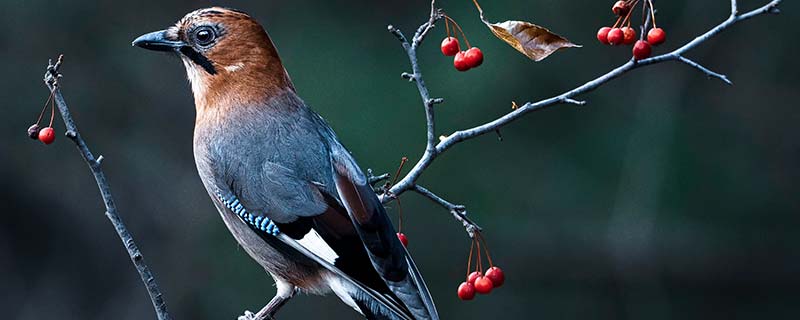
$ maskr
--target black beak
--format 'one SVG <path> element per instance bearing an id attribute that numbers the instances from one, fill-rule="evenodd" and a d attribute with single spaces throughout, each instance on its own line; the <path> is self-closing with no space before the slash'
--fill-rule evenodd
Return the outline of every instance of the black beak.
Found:
<path id="1" fill-rule="evenodd" d="M 185 42 L 166 39 L 166 30 L 162 30 L 145 34 L 135 39 L 132 43 L 133 46 L 156 51 L 168 51 L 173 52 L 187 45 Z"/>
<path id="2" fill-rule="evenodd" d="M 171 40 L 167 38 L 167 30 L 163 30 L 145 34 L 135 39 L 131 45 L 150 50 L 169 52 L 176 52 L 185 56 L 201 67 L 207 72 L 212 75 L 216 74 L 216 70 L 213 64 L 201 53 L 195 50 L 185 42 L 178 40 Z"/>

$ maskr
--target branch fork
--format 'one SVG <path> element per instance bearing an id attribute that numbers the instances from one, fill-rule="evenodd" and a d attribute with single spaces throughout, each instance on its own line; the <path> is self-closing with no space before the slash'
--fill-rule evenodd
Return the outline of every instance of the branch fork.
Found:
<path id="1" fill-rule="evenodd" d="M 416 83 L 423 105 L 426 117 L 427 130 L 426 145 L 424 153 L 410 171 L 381 195 L 381 202 L 386 203 L 408 190 L 412 190 L 428 198 L 451 212 L 454 218 L 463 224 L 470 237 L 474 237 L 475 231 L 481 229 L 475 223 L 466 217 L 466 208 L 461 205 L 456 205 L 438 196 L 429 190 L 417 184 L 418 179 L 437 157 L 458 143 L 492 132 L 499 133 L 501 128 L 529 113 L 558 105 L 567 104 L 582 106 L 588 102 L 575 98 L 597 88 L 636 69 L 668 61 L 676 61 L 691 67 L 711 78 L 717 79 L 729 85 L 733 85 L 726 75 L 711 70 L 685 56 L 687 52 L 703 43 L 724 30 L 735 24 L 763 14 L 776 14 L 780 12 L 778 6 L 783 0 L 773 0 L 758 8 L 743 14 L 739 13 L 737 0 L 731 0 L 731 14 L 725 21 L 671 52 L 638 61 L 632 59 L 604 74 L 573 89 L 553 97 L 534 102 L 528 102 L 520 106 L 512 103 L 512 111 L 496 119 L 474 127 L 456 131 L 448 135 L 437 134 L 435 123 L 435 114 L 434 105 L 444 103 L 443 99 L 431 99 L 429 91 L 425 83 L 418 63 L 416 50 L 437 21 L 443 17 L 442 10 L 435 8 L 435 0 L 431 4 L 429 20 L 419 26 L 410 43 L 399 28 L 390 25 L 388 29 L 400 42 L 408 57 L 413 72 L 401 74 L 403 78 Z M 647 26 L 651 20 L 649 15 L 643 27 Z"/>

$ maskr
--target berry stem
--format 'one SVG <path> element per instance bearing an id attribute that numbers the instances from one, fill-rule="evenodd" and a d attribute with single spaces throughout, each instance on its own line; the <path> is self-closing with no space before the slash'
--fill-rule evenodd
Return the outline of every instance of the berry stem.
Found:
<path id="1" fill-rule="evenodd" d="M 620 24 L 620 22 L 622 19 L 622 17 L 618 17 L 618 18 L 612 27 L 613 28 L 617 28 L 618 24 Z"/>
<path id="2" fill-rule="evenodd" d="M 394 185 L 397 181 L 405 163 L 409 160 L 408 159 L 407 157 L 402 157 L 401 160 L 400 164 L 397 170 L 394 178 L 391 184 L 392 185 Z"/>
<path id="3" fill-rule="evenodd" d="M 490 252 L 489 247 L 484 237 L 483 237 L 481 232 L 477 232 L 480 239 L 483 243 L 484 245 L 484 249 L 487 259 L 489 263 L 490 267 L 494 267 Z"/>
<path id="4" fill-rule="evenodd" d="M 459 24 L 453 19 L 448 16 L 445 15 L 446 20 L 448 20 L 453 23 L 458 30 L 461 34 L 467 46 L 467 48 L 470 48 L 471 47 L 467 38 L 465 34 Z"/>
<path id="5" fill-rule="evenodd" d="M 48 127 L 52 127 L 53 125 L 55 114 L 55 110 L 56 106 L 55 105 L 55 101 L 51 99 L 51 115 Z"/>
<path id="6" fill-rule="evenodd" d="M 398 232 L 401 232 L 402 234 L 403 220 L 403 212 L 401 202 L 398 196 L 396 199 L 396 200 L 398 208 Z"/>
<path id="7" fill-rule="evenodd" d="M 655 28 L 657 28 L 655 12 L 654 13 L 654 8 L 652 0 L 647 0 L 649 4 L 650 12 L 652 19 L 654 29 Z"/>
<path id="8" fill-rule="evenodd" d="M 472 259 L 474 251 L 475 243 L 476 240 L 473 238 L 471 243 L 469 256 L 468 258 L 468 262 L 466 274 L 466 277 L 469 277 L 469 275 L 471 272 L 471 264 L 473 259 Z"/>
<path id="9" fill-rule="evenodd" d="M 399 198 L 400 197 L 395 197 L 398 207 L 398 232 L 402 232 L 403 220 L 403 212 L 401 202 Z M 409 159 L 406 157 L 402 157 L 401 160 L 400 164 L 397 170 L 394 178 L 390 185 L 394 185 L 396 183 L 399 176 L 402 171 L 404 165 L 407 161 Z"/>
<path id="10" fill-rule="evenodd" d="M 448 19 L 445 19 L 446 33 L 448 38 L 451 37 L 450 29 L 449 27 L 449 23 Z M 444 16 L 447 17 L 446 13 Z"/>
<path id="11" fill-rule="evenodd" d="M 49 96 L 44 105 L 36 122 L 37 125 L 40 124 L 42 117 L 48 106 L 53 98 L 54 94 L 54 91 L 51 91 Z"/>
<path id="12" fill-rule="evenodd" d="M 481 241 L 476 241 L 478 254 L 477 257 L 478 271 L 482 273 L 483 273 L 483 268 L 481 256 L 482 256 L 481 251 Z M 480 234 L 479 231 L 478 234 Z"/>
<path id="13" fill-rule="evenodd" d="M 631 8 L 628 12 L 624 20 L 623 21 L 623 26 L 627 21 L 627 27 L 631 27 L 631 18 L 633 10 L 632 8 L 633 8 L 638 4 L 639 0 L 633 0 L 631 1 L 629 1 L 629 6 Z M 632 2 L 632 4 L 630 4 L 630 2 Z"/>

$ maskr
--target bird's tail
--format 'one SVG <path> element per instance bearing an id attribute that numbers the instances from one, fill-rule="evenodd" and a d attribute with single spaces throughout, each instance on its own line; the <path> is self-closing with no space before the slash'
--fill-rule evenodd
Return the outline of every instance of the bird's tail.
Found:
<path id="1" fill-rule="evenodd" d="M 408 311 L 392 297 L 382 295 L 367 288 L 342 279 L 336 276 L 329 277 L 328 283 L 333 292 L 345 303 L 363 315 L 369 320 L 414 320 L 407 315 Z"/>

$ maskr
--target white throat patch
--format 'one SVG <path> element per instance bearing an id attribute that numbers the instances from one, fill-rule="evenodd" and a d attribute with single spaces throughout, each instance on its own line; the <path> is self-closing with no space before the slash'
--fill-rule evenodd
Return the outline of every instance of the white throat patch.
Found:
<path id="1" fill-rule="evenodd" d="M 204 96 L 207 85 L 205 82 L 203 72 L 205 72 L 204 70 L 186 57 L 182 57 L 183 62 L 187 73 L 187 77 L 191 84 L 193 93 L 194 93 L 195 97 L 200 97 Z"/>

